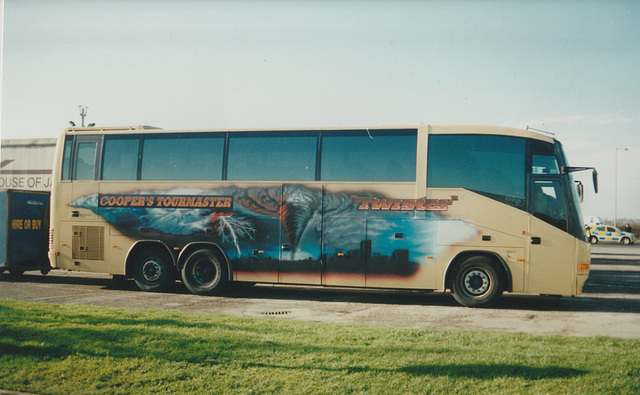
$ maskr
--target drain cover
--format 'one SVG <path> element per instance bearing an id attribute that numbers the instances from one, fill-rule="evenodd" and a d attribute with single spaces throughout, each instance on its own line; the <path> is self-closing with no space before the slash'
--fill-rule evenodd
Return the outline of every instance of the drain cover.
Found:
<path id="1" fill-rule="evenodd" d="M 264 312 L 261 314 L 270 316 L 277 315 L 287 315 L 291 313 L 291 311 L 275 311 L 271 312 Z"/>

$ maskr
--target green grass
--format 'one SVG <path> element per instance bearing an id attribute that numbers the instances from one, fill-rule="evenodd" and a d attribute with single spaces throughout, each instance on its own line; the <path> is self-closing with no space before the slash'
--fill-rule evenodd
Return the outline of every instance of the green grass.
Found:
<path id="1" fill-rule="evenodd" d="M 0 388 L 45 394 L 136 393 L 397 393 L 622 393 L 637 394 L 640 376 L 640 341 L 605 337 L 583 338 L 475 331 L 399 329 L 348 325 L 332 325 L 272 319 L 257 319 L 163 311 L 112 309 L 82 306 L 40 304 L 0 300 Z"/>

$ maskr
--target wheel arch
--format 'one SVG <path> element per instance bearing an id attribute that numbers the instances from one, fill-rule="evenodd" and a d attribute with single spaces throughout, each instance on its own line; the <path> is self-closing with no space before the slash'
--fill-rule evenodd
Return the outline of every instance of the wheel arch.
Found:
<path id="1" fill-rule="evenodd" d="M 233 281 L 233 272 L 230 264 L 230 260 L 226 254 L 220 246 L 214 243 L 206 242 L 193 242 L 188 244 L 183 248 L 178 256 L 177 263 L 177 268 L 179 272 L 183 267 L 186 260 L 190 254 L 199 249 L 204 248 L 212 249 L 218 252 L 224 259 L 224 263 L 227 268 L 227 281 Z"/>
<path id="2" fill-rule="evenodd" d="M 491 251 L 477 250 L 469 250 L 467 251 L 463 251 L 457 254 L 449 263 L 445 270 L 445 274 L 443 280 L 443 289 L 451 289 L 454 274 L 458 265 L 470 258 L 476 256 L 482 256 L 490 259 L 495 262 L 504 277 L 504 282 L 503 291 L 512 292 L 512 275 L 508 266 L 502 257 L 496 253 Z"/>
<path id="3" fill-rule="evenodd" d="M 132 277 L 132 269 L 135 262 L 136 257 L 138 253 L 148 248 L 158 248 L 166 252 L 170 258 L 174 266 L 177 270 L 176 259 L 174 255 L 171 250 L 164 242 L 156 240 L 141 240 L 133 244 L 127 254 L 125 265 L 125 272 L 127 277 Z"/>

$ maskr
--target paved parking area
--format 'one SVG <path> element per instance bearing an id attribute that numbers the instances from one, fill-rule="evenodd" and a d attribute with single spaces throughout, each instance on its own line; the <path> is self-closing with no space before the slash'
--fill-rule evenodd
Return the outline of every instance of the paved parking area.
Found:
<path id="1" fill-rule="evenodd" d="M 397 327 L 442 329 L 485 329 L 501 331 L 513 331 L 544 335 L 592 336 L 597 335 L 640 339 L 640 246 L 596 246 L 593 251 L 594 267 L 583 296 L 570 298 L 506 294 L 493 309 L 474 309 L 458 306 L 449 293 L 405 292 L 283 286 L 233 287 L 222 297 L 208 297 L 190 294 L 179 282 L 169 293 L 150 293 L 139 291 L 132 281 L 127 281 L 121 289 L 113 289 L 110 275 L 105 275 L 55 270 L 45 276 L 34 271 L 19 277 L 4 275 L 0 278 L 0 297 L 28 301 L 64 304 L 81 304 L 120 308 L 149 309 L 169 309 L 206 314 L 225 314 L 272 319 L 289 319 L 341 324 L 358 324 Z"/>

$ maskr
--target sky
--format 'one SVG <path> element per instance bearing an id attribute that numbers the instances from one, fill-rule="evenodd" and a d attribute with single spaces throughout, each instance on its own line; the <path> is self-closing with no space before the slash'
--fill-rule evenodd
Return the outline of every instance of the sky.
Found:
<path id="1" fill-rule="evenodd" d="M 81 125 L 79 105 L 88 107 L 85 122 L 104 126 L 149 125 L 169 129 L 270 128 L 431 124 L 479 124 L 541 129 L 557 135 L 572 165 L 597 167 L 601 192 L 594 194 L 589 172 L 575 174 L 585 185 L 584 215 L 640 219 L 640 1 L 386 1 L 382 0 L 294 1 L 211 1 L 3 0 L 1 139 L 57 137 L 71 121 Z"/>

